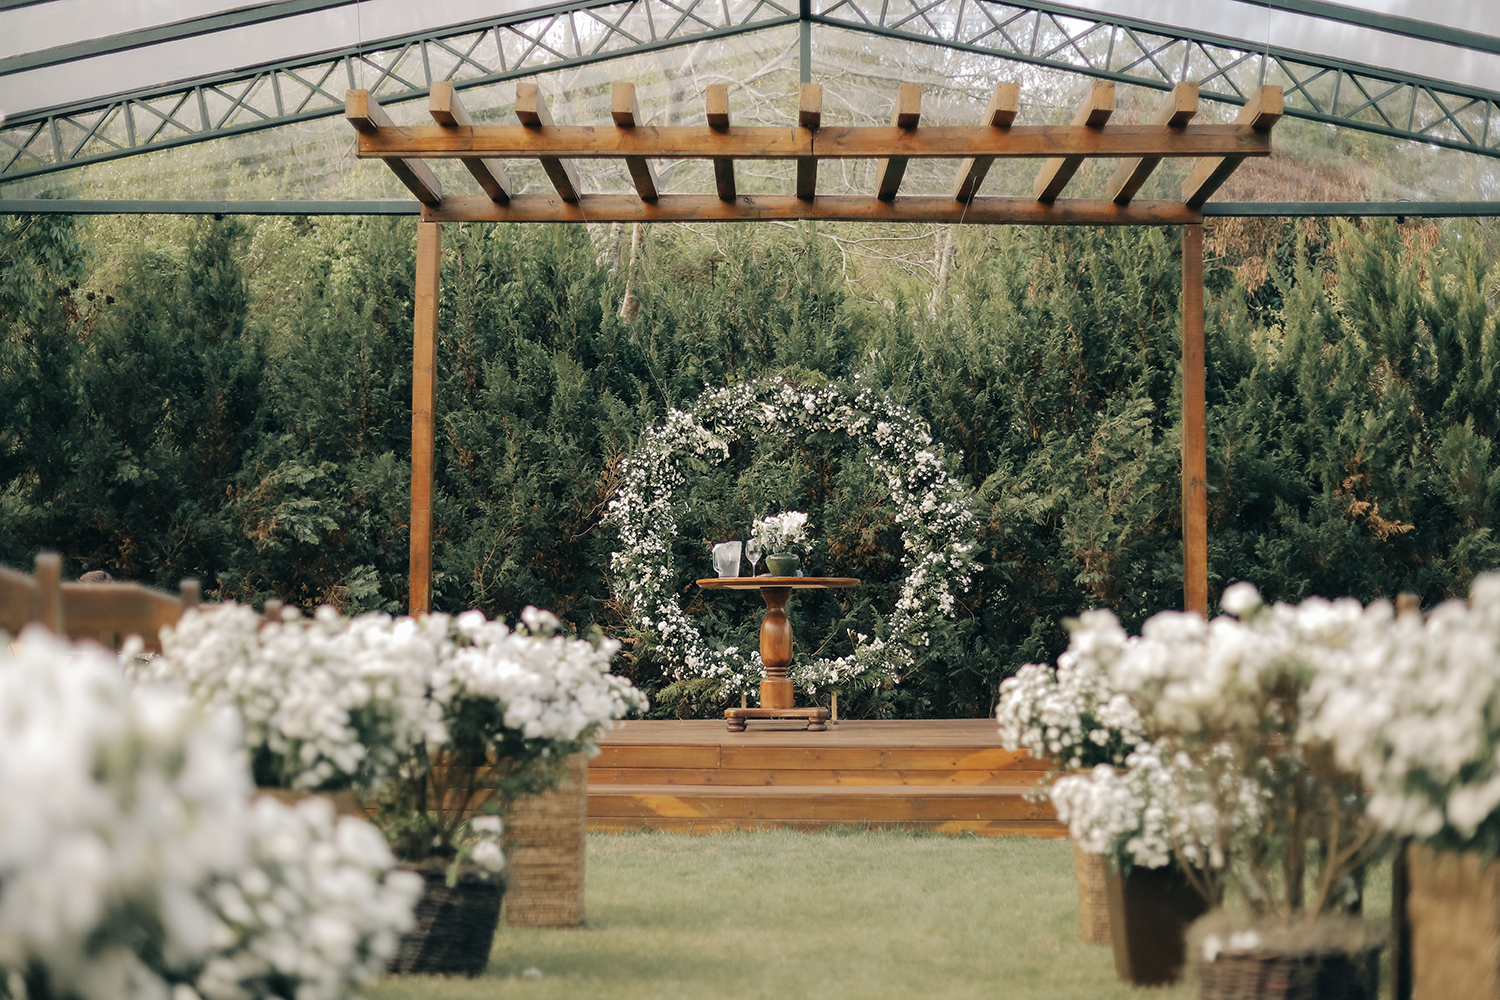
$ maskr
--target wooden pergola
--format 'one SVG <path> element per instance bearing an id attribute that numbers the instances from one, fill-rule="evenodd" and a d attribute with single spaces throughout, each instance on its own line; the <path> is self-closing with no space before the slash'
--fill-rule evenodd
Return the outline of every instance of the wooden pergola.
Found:
<path id="1" fill-rule="evenodd" d="M 1181 226 L 1183 231 L 1182 358 L 1184 605 L 1207 615 L 1208 601 L 1202 206 L 1246 157 L 1269 156 L 1271 130 L 1282 114 L 1282 89 L 1262 86 L 1231 124 L 1191 124 L 1198 110 L 1198 85 L 1181 82 L 1167 95 L 1148 124 L 1110 125 L 1115 99 L 1113 83 L 1096 83 L 1067 126 L 1018 126 L 1019 85 L 998 85 L 978 125 L 920 126 L 920 87 L 902 83 L 889 127 L 822 126 L 822 85 L 803 83 L 795 127 L 732 126 L 727 84 L 708 87 L 705 126 L 643 126 L 632 83 L 614 84 L 609 125 L 556 126 L 536 84 L 518 84 L 514 125 L 474 125 L 450 83 L 434 83 L 428 100 L 432 126 L 398 127 L 366 90 L 350 90 L 345 116 L 358 133 L 358 157 L 383 159 L 423 205 L 418 231 L 415 294 L 410 574 L 410 612 L 430 611 L 436 343 L 442 222 L 704 222 L 802 220 L 1044 225 Z M 875 191 L 863 196 L 817 194 L 818 162 L 825 159 L 878 159 Z M 745 195 L 736 191 L 735 160 L 796 160 L 795 192 L 783 195 Z M 978 192 L 994 160 L 1001 157 L 1043 159 L 1030 198 L 981 197 Z M 663 194 L 652 160 L 709 159 L 714 164 L 715 194 Z M 898 189 L 912 158 L 958 159 L 951 197 L 901 196 Z M 584 194 L 572 160 L 624 159 L 636 194 Z M 1178 200 L 1137 200 L 1135 196 L 1163 158 L 1195 158 Z M 1103 199 L 1062 199 L 1067 184 L 1087 158 L 1119 159 Z M 537 159 L 553 185 L 554 194 L 515 194 L 505 172 L 503 159 Z M 445 196 L 426 159 L 460 159 L 484 193 Z"/>

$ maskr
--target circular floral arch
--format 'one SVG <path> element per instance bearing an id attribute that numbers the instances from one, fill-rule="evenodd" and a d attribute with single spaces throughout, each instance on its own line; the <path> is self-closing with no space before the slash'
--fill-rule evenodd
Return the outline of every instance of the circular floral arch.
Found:
<path id="1" fill-rule="evenodd" d="M 729 456 L 731 444 L 749 433 L 786 440 L 818 433 L 843 433 L 867 448 L 867 462 L 888 484 L 902 535 L 905 578 L 885 637 L 857 636 L 853 655 L 792 666 L 790 675 L 801 687 L 860 687 L 900 681 L 912 668 L 918 650 L 929 645 L 932 624 L 956 611 L 956 592 L 967 591 L 973 566 L 976 528 L 970 492 L 946 467 L 942 446 L 934 444 L 926 422 L 856 378 L 852 382 L 800 387 L 778 378 L 766 378 L 705 393 L 690 410 L 669 410 L 664 424 L 647 430 L 633 454 L 622 465 L 622 483 L 606 518 L 619 530 L 622 546 L 612 557 L 614 594 L 628 610 L 630 625 L 666 652 L 669 671 L 678 679 L 697 677 L 721 680 L 729 691 L 749 691 L 763 676 L 758 650 L 713 649 L 684 612 L 674 590 L 672 543 L 677 527 L 675 492 L 686 480 L 680 464 L 692 455 L 717 465 Z"/>

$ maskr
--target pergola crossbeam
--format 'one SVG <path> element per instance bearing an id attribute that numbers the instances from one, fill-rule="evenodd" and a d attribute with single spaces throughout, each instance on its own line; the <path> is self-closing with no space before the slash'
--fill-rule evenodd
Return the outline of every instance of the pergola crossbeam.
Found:
<path id="1" fill-rule="evenodd" d="M 981 124 L 985 127 L 1007 130 L 1013 123 L 1019 111 L 1019 83 L 1002 83 L 997 85 L 987 106 Z M 993 162 L 994 157 L 983 156 L 966 158 L 962 162 L 955 178 L 954 198 L 967 203 L 975 197 Z"/>
<path id="2" fill-rule="evenodd" d="M 800 90 L 798 128 L 806 131 L 807 145 L 811 150 L 813 134 L 821 128 L 822 100 L 822 88 L 821 84 L 803 83 Z M 811 156 L 802 156 L 797 160 L 795 189 L 797 198 L 810 202 L 816 197 L 817 159 Z"/>
<path id="3" fill-rule="evenodd" d="M 612 89 L 611 112 L 616 127 L 622 129 L 635 129 L 641 122 L 634 84 L 627 82 L 616 82 Z M 659 186 L 657 176 L 650 160 L 640 156 L 626 156 L 625 162 L 641 201 L 654 202 L 659 196 Z"/>
<path id="4" fill-rule="evenodd" d="M 429 113 L 441 127 L 471 127 L 474 122 L 462 104 L 451 82 L 433 83 L 429 98 Z M 510 182 L 502 164 L 496 159 L 469 156 L 462 161 L 479 185 L 492 200 L 502 203 L 509 201 L 512 191 Z"/>
<path id="5" fill-rule="evenodd" d="M 708 125 L 711 130 L 721 133 L 729 131 L 731 120 L 727 84 L 711 84 L 707 89 L 706 100 Z M 719 157 L 712 160 L 715 176 L 715 181 L 718 197 L 724 202 L 733 202 L 737 195 L 734 171 L 733 159 L 728 157 Z"/>
<path id="6" fill-rule="evenodd" d="M 893 109 L 891 126 L 908 134 L 918 127 L 920 120 L 921 91 L 919 85 L 902 83 L 899 88 L 897 99 Z M 876 197 L 882 201 L 889 202 L 894 200 L 904 175 L 909 157 L 889 157 L 880 160 L 876 177 Z"/>
<path id="7" fill-rule="evenodd" d="M 1038 202 L 1050 203 L 1058 197 L 1082 164 L 1084 155 L 1075 154 L 1049 159 L 1038 174 L 1033 185 L 1034 196 Z M 1113 83 L 1096 82 L 1078 108 L 1072 120 L 1072 126 L 1101 130 L 1113 113 L 1115 102 L 1115 89 Z"/>
<path id="8" fill-rule="evenodd" d="M 1107 198 L 1120 204 L 1126 204 L 1135 196 L 1161 161 L 1158 157 L 1138 157 L 1121 163 L 1106 185 Z M 1197 113 L 1199 97 L 1197 84 L 1184 82 L 1177 85 L 1161 103 L 1151 120 L 1151 124 L 1171 128 L 1181 128 L 1187 125 Z"/>
<path id="9" fill-rule="evenodd" d="M 662 195 L 653 203 L 628 194 L 589 194 L 574 202 L 565 202 L 553 194 L 524 194 L 501 206 L 481 196 L 448 196 L 440 205 L 424 207 L 421 219 L 430 222 L 708 222 L 809 220 L 1042 225 L 1172 225 L 1201 223 L 1204 214 L 1177 201 L 1134 201 L 1124 206 L 1102 199 L 1062 199 L 1049 205 L 1030 198 L 978 197 L 966 203 L 944 196 L 903 196 L 889 203 L 866 195 L 821 195 L 809 200 L 792 195 L 740 195 L 728 202 L 715 194 Z"/>
<path id="10" fill-rule="evenodd" d="M 1182 185 L 1182 196 L 1184 203 L 1193 208 L 1200 208 L 1237 168 L 1244 157 L 1229 155 L 1222 157 L 1200 159 Z M 1262 86 L 1240 111 L 1235 124 L 1268 136 L 1271 129 L 1283 115 L 1283 93 L 1280 87 Z"/>
<path id="11" fill-rule="evenodd" d="M 442 199 L 441 184 L 422 158 L 408 158 L 394 158 L 387 161 L 391 170 L 423 205 L 437 205 Z M 346 96 L 345 117 L 361 136 L 378 135 L 393 128 L 393 124 L 388 114 L 366 90 L 350 90 Z"/>
<path id="12" fill-rule="evenodd" d="M 515 111 L 524 132 L 541 140 L 550 133 L 560 131 L 555 126 L 549 109 L 536 83 L 518 83 Z M 540 164 L 561 198 L 568 202 L 576 202 L 581 194 L 581 186 L 575 167 L 569 162 L 557 156 L 538 156 Z M 489 155 L 506 155 L 503 153 L 494 153 Z"/>

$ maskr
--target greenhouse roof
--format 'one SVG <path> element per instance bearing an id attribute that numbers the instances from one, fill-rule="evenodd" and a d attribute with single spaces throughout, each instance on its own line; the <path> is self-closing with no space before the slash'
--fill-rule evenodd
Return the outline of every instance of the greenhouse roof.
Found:
<path id="1" fill-rule="evenodd" d="M 382 164 L 355 159 L 355 137 L 342 118 L 348 89 L 369 90 L 399 125 L 428 122 L 426 101 L 434 83 L 450 81 L 478 124 L 513 123 L 517 79 L 539 83 L 558 124 L 607 124 L 612 82 L 634 82 L 644 123 L 702 125 L 708 86 L 728 83 L 737 124 L 794 124 L 802 81 L 825 85 L 824 125 L 888 123 L 900 82 L 923 86 L 922 124 L 974 124 L 997 83 L 1020 84 L 1020 122 L 1061 124 L 1093 80 L 1112 81 L 1119 92 L 1115 121 L 1143 121 L 1175 83 L 1199 84 L 1202 120 L 1228 123 L 1263 84 L 1282 87 L 1285 114 L 1271 159 L 1247 162 L 1205 210 L 1222 214 L 1415 210 L 1412 214 L 1491 214 L 1500 162 L 1500 5 L 1460 0 L 1371 0 L 1359 6 L 1315 0 L 629 0 L 530 4 L 522 0 L 299 0 L 252 4 L 227 0 L 0 0 L 0 209 L 16 211 L 44 198 L 69 211 L 130 210 L 313 212 L 416 212 L 417 206 Z M 656 163 L 664 186 L 675 192 L 713 192 L 713 169 L 706 159 Z M 818 194 L 870 190 L 874 162 L 844 161 L 825 170 Z M 624 162 L 580 162 L 583 188 L 603 194 L 633 191 Z M 744 191 L 791 191 L 794 164 L 767 160 L 739 176 Z M 914 161 L 902 193 L 948 193 L 953 166 Z M 539 165 L 520 162 L 511 171 L 518 190 L 551 190 Z M 1105 186 L 1112 164 L 1090 162 L 1074 182 L 1083 194 Z M 1020 172 L 997 169 L 986 184 L 998 193 L 1024 187 Z M 1165 190 L 1184 176 L 1165 167 L 1149 183 Z M 461 185 L 463 166 L 444 160 L 433 168 Z"/>

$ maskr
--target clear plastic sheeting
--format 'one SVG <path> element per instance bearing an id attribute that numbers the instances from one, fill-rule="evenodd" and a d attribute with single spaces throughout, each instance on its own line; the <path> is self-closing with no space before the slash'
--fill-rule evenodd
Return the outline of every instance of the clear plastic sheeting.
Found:
<path id="1" fill-rule="evenodd" d="M 383 162 L 356 159 L 354 130 L 339 116 L 163 150 L 1 184 L 0 198 L 68 197 L 82 199 L 219 200 L 355 200 L 411 197 Z M 799 91 L 798 30 L 792 26 L 702 41 L 684 46 L 574 67 L 533 77 L 541 87 L 558 124 L 609 124 L 612 83 L 621 79 L 635 83 L 645 124 L 705 124 L 707 86 L 729 82 L 732 119 L 739 124 L 788 125 L 795 121 Z M 514 123 L 514 81 L 461 90 L 462 103 L 478 123 Z M 712 165 L 705 160 L 656 162 L 663 190 L 673 193 L 706 193 L 714 190 Z M 633 192 L 624 161 L 591 160 L 576 163 L 586 193 Z M 739 164 L 736 180 L 744 193 L 791 190 L 793 169 L 789 164 L 766 162 Z M 514 159 L 504 164 L 517 193 L 550 192 L 552 188 L 536 161 Z M 478 186 L 457 160 L 429 160 L 446 194 L 479 194 Z M 386 106 L 396 124 L 431 124 L 425 99 Z"/>
<path id="2" fill-rule="evenodd" d="M 1278 9 L 1275 0 L 1266 0 L 1266 6 L 1241 0 L 1067 0 L 1066 5 L 1082 12 L 1115 15 L 1238 40 L 1251 48 L 1283 48 L 1450 83 L 1493 89 L 1500 78 L 1500 55 L 1419 39 L 1388 31 Z M 1500 38 L 1500 4 L 1470 0 L 1363 0 L 1357 6 L 1359 12 L 1385 14 Z"/>

